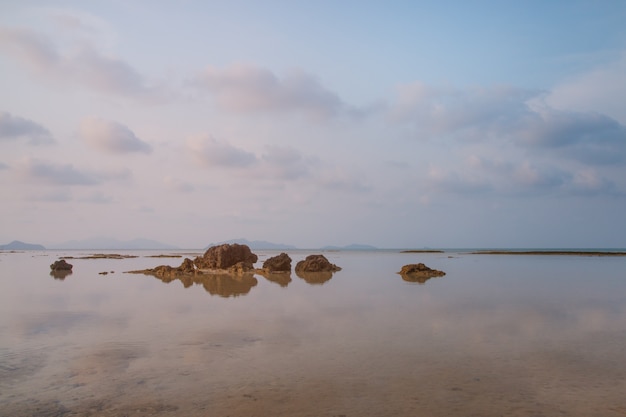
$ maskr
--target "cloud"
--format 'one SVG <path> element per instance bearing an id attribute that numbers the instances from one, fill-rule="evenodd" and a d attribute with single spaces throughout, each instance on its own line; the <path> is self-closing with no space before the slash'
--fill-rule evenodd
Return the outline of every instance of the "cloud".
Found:
<path id="1" fill-rule="evenodd" d="M 108 121 L 97 118 L 86 118 L 81 123 L 79 131 L 84 140 L 94 148 L 107 152 L 117 154 L 138 152 L 141 153 L 149 153 L 153 150 L 150 145 L 140 139 L 126 126 L 113 121 Z"/>
<path id="2" fill-rule="evenodd" d="M 88 171 L 77 169 L 71 164 L 60 164 L 44 161 L 30 157 L 19 160 L 15 167 L 16 172 L 25 180 L 35 182 L 52 185 L 76 186 L 91 186 L 100 184 L 105 181 L 123 181 L 127 182 L 132 176 L 132 172 L 128 169 L 105 171 Z"/>
<path id="3" fill-rule="evenodd" d="M 199 135 L 188 138 L 187 146 L 196 160 L 202 165 L 211 167 L 234 168 L 240 168 L 252 166 L 258 162 L 255 154 L 234 146 L 226 142 L 222 142 L 215 139 L 209 135 Z"/>
<path id="4" fill-rule="evenodd" d="M 99 184 L 101 182 L 96 175 L 80 171 L 70 164 L 58 164 L 50 163 L 31 158 L 25 158 L 19 162 L 16 168 L 23 178 L 53 185 L 81 185 L 86 186 Z"/>
<path id="5" fill-rule="evenodd" d="M 546 150 L 553 150 L 571 158 L 590 165 L 621 164 L 626 163 L 626 127 L 607 116 L 595 113 L 569 112 L 546 109 L 535 112 L 537 117 L 518 133 L 523 143 Z"/>
<path id="6" fill-rule="evenodd" d="M 239 64 L 223 69 L 210 66 L 195 77 L 193 84 L 201 87 L 213 94 L 219 106 L 226 109 L 238 112 L 257 112 L 278 111 L 301 112 L 316 119 L 325 118 L 337 115 L 345 106 L 337 95 L 323 87 L 316 78 L 305 72 L 297 70 L 291 71 L 281 79 L 269 70 L 249 65 Z"/>
<path id="7" fill-rule="evenodd" d="M 168 190 L 177 192 L 186 193 L 192 192 L 196 189 L 191 183 L 184 181 L 180 179 L 169 176 L 166 176 L 163 180 L 164 185 Z"/>
<path id="8" fill-rule="evenodd" d="M 61 53 L 56 46 L 49 39 L 31 30 L 10 28 L 0 28 L 0 45 L 30 69 L 37 73 L 51 78 L 56 81 L 85 85 L 100 92 L 118 94 L 135 98 L 149 100 L 159 100 L 165 98 L 165 93 L 160 87 L 148 85 L 146 79 L 135 69 L 122 59 L 101 54 L 96 48 L 85 42 L 81 42 L 79 47 L 71 48 L 69 53 Z"/>
<path id="9" fill-rule="evenodd" d="M 263 165 L 263 169 L 266 175 L 272 178 L 283 180 L 292 180 L 310 176 L 310 166 L 316 162 L 312 159 L 305 159 L 301 153 L 295 149 L 290 147 L 272 146 L 268 146 L 260 158 Z"/>
<path id="10" fill-rule="evenodd" d="M 428 172 L 426 179 L 429 189 L 449 193 L 470 195 L 483 194 L 487 192 L 492 191 L 493 187 L 489 182 L 480 176 L 460 174 L 457 172 L 449 171 L 436 166 L 431 166 Z"/>
<path id="11" fill-rule="evenodd" d="M 588 111 L 596 111 L 607 115 L 623 124 L 626 124 L 626 109 L 624 105 L 624 97 L 626 97 L 626 51 L 623 51 L 619 59 L 578 75 L 556 85 L 545 98 L 546 103 L 557 109 L 569 109 L 583 112 Z"/>
<path id="12" fill-rule="evenodd" d="M 8 165 L 0 161 L 0 170 L 4 170 L 9 168 Z"/>
<path id="13" fill-rule="evenodd" d="M 36 145 L 53 143 L 54 141 L 50 132 L 44 127 L 39 124 L 27 119 L 18 116 L 14 116 L 7 112 L 0 112 L 0 140 L 9 140 L 16 139 L 21 137 L 28 138 L 30 144 Z"/>
<path id="14" fill-rule="evenodd" d="M 479 195 L 483 197 L 491 195 L 510 196 L 539 196 L 550 194 L 563 196 L 570 195 L 621 195 L 614 182 L 602 176 L 594 168 L 586 168 L 574 170 L 566 170 L 549 163 L 540 164 L 526 160 L 519 162 L 505 162 L 501 160 L 492 160 L 473 155 L 466 159 L 466 164 L 454 169 L 448 169 L 441 166 L 432 166 L 425 180 L 426 189 L 432 192 L 447 193 L 470 196 Z"/>
<path id="15" fill-rule="evenodd" d="M 626 164 L 626 127 L 611 117 L 593 112 L 584 112 L 554 109 L 543 101 L 544 93 L 501 87 L 486 89 L 436 89 L 417 83 L 407 86 L 399 92 L 397 99 L 389 114 L 391 122 L 408 123 L 414 126 L 416 136 L 425 140 L 455 139 L 464 143 L 492 141 L 501 144 L 509 143 L 530 151 L 552 152 L 554 157 L 575 160 L 588 165 Z"/>
<path id="16" fill-rule="evenodd" d="M 39 72 L 44 71 L 48 68 L 54 67 L 58 65 L 61 59 L 55 46 L 48 38 L 35 32 L 24 29 L 0 28 L 0 46 L 4 46 L 7 50 L 31 68 Z"/>

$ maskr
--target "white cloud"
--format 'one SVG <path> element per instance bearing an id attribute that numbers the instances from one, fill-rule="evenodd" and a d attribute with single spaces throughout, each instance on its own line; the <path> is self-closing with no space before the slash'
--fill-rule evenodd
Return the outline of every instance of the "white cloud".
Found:
<path id="1" fill-rule="evenodd" d="M 619 59 L 603 66 L 569 79 L 556 85 L 545 98 L 546 103 L 558 109 L 567 110 L 575 110 L 583 112 L 593 111 L 602 113 L 618 121 L 622 124 L 626 124 L 626 107 L 623 102 L 626 95 L 626 51 L 621 54 Z"/>
<path id="2" fill-rule="evenodd" d="M 92 117 L 82 120 L 80 127 L 80 133 L 84 140 L 90 145 L 95 148 L 106 152 L 118 154 L 135 152 L 144 153 L 149 153 L 153 150 L 149 144 L 139 139 L 129 128 L 122 124 L 115 122 Z"/>
<path id="3" fill-rule="evenodd" d="M 192 83 L 204 88 L 214 95 L 217 102 L 222 108 L 238 112 L 273 111 L 301 112 L 316 119 L 322 119 L 337 115 L 345 107 L 338 96 L 321 85 L 317 79 L 304 71 L 296 70 L 290 72 L 281 79 L 269 70 L 249 65 L 238 64 L 224 69 L 210 66 L 196 76 Z"/>
<path id="4" fill-rule="evenodd" d="M 14 116 L 7 112 L 0 112 L 0 140 L 10 140 L 20 138 L 27 138 L 30 144 L 36 145 L 53 143 L 54 141 L 50 132 L 46 128 L 39 124 L 30 120 L 18 116 Z"/>
<path id="5" fill-rule="evenodd" d="M 254 153 L 245 150 L 232 145 L 226 142 L 217 140 L 210 135 L 195 135 L 188 139 L 187 144 L 188 149 L 197 162 L 204 166 L 214 167 L 235 168 L 239 168 L 248 167 L 257 163 L 257 158 Z"/>

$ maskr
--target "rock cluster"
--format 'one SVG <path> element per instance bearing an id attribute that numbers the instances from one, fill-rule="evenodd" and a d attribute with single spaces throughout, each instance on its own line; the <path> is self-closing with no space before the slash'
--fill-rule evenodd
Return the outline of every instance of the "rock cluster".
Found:
<path id="1" fill-rule="evenodd" d="M 321 255 L 311 255 L 307 256 L 304 260 L 297 262 L 295 269 L 296 273 L 311 272 L 334 272 L 339 271 L 342 269 L 334 264 L 330 263 L 326 257 L 320 254 Z"/>
<path id="2" fill-rule="evenodd" d="M 180 276 L 202 274 L 202 272 L 195 269 L 194 263 L 191 259 L 185 258 L 182 264 L 178 267 L 174 267 L 167 265 L 161 265 L 154 268 L 150 269 L 135 271 L 129 271 L 132 273 L 141 273 L 149 275 L 153 275 L 157 277 L 164 278 L 175 278 Z"/>

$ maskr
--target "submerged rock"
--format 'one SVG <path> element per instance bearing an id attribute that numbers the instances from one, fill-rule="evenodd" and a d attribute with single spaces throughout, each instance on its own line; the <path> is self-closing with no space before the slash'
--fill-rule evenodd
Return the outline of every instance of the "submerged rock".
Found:
<path id="1" fill-rule="evenodd" d="M 320 254 L 318 255 L 311 255 L 307 256 L 304 260 L 298 262 L 295 267 L 296 273 L 311 272 L 334 272 L 339 271 L 342 269 L 334 264 L 330 263 L 326 257 Z"/>
<path id="2" fill-rule="evenodd" d="M 425 283 L 429 278 L 444 276 L 445 272 L 429 268 L 424 263 L 420 263 L 416 264 L 412 264 L 404 265 L 399 273 L 405 281 L 412 282 Z"/>
<path id="3" fill-rule="evenodd" d="M 257 255 L 251 252 L 250 248 L 246 245 L 238 244 L 224 244 L 216 246 L 210 247 L 203 255 L 195 258 L 194 263 L 199 269 L 220 269 L 227 270 L 242 261 L 243 266 L 235 268 L 238 270 L 242 268 L 252 269 L 254 264 L 258 259 Z"/>

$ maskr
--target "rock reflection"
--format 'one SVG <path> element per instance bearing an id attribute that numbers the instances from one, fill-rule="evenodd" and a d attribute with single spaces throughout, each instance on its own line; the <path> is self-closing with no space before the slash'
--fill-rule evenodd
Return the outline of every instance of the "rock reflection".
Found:
<path id="1" fill-rule="evenodd" d="M 72 274 L 72 270 L 53 270 L 50 272 L 50 276 L 51 276 L 55 279 L 59 280 L 63 280 L 68 276 Z"/>
<path id="2" fill-rule="evenodd" d="M 290 272 L 268 272 L 261 270 L 256 271 L 269 281 L 277 284 L 283 287 L 287 287 L 292 280 Z"/>
<path id="3" fill-rule="evenodd" d="M 296 273 L 298 277 L 299 277 L 309 284 L 314 285 L 320 285 L 325 283 L 330 280 L 333 276 L 333 272 L 328 271 L 312 272 L 297 272 Z"/>
<path id="4" fill-rule="evenodd" d="M 185 288 L 189 288 L 194 284 L 201 285 L 209 294 L 224 297 L 234 297 L 248 294 L 252 288 L 259 283 L 252 273 L 244 274 L 214 273 L 204 273 L 206 274 L 188 275 L 153 276 L 165 283 L 169 283 L 177 280 L 181 281 Z"/>
<path id="5" fill-rule="evenodd" d="M 413 274 L 400 274 L 403 280 L 409 282 L 413 283 L 417 283 L 421 285 L 425 284 L 425 282 L 433 278 L 437 278 L 434 276 L 415 275 Z"/>

